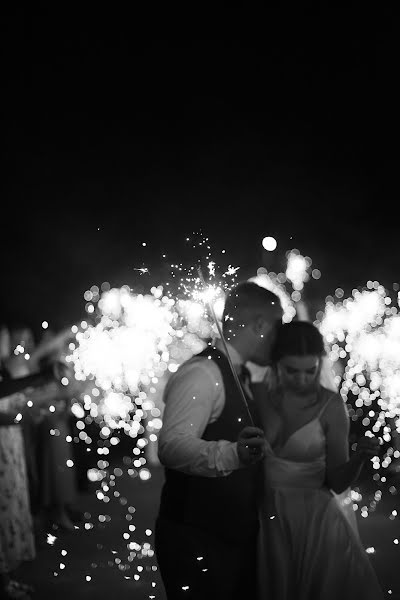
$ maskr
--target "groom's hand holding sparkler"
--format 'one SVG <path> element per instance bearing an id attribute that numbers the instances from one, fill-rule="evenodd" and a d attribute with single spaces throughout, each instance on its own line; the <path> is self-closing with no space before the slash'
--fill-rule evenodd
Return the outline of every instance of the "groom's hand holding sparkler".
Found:
<path id="1" fill-rule="evenodd" d="M 257 427 L 247 426 L 239 433 L 237 444 L 237 451 L 240 462 L 245 466 L 251 465 L 256 463 L 264 457 L 265 441 L 263 430 Z"/>

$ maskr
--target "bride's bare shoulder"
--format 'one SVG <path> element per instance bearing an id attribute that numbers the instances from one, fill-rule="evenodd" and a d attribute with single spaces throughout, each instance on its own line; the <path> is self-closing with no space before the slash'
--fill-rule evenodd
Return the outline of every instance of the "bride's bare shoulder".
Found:
<path id="1" fill-rule="evenodd" d="M 322 417 L 326 420 L 337 419 L 343 419 L 344 416 L 347 415 L 347 410 L 346 405 L 340 393 L 331 390 L 326 388 L 322 388 L 322 398 L 321 405 L 323 413 Z"/>
<path id="2" fill-rule="evenodd" d="M 342 398 L 339 392 L 331 389 L 329 389 L 323 386 L 321 386 L 321 402 L 324 403 L 329 401 L 330 402 L 335 402 L 339 399 L 343 402 Z"/>

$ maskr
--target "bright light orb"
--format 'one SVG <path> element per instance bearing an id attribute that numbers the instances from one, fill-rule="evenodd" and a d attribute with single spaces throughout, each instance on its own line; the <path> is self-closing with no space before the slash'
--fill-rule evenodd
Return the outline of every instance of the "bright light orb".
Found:
<path id="1" fill-rule="evenodd" d="M 277 242 L 276 239 L 270 236 L 268 236 L 263 238 L 262 243 L 263 248 L 268 251 L 273 251 L 275 250 L 277 246 Z"/>
<path id="2" fill-rule="evenodd" d="M 283 322 L 290 322 L 294 318 L 296 311 L 291 298 L 284 286 L 277 281 L 271 274 L 264 273 L 248 279 L 261 287 L 263 287 L 275 293 L 280 299 L 283 311 L 283 316 L 282 318 Z"/>

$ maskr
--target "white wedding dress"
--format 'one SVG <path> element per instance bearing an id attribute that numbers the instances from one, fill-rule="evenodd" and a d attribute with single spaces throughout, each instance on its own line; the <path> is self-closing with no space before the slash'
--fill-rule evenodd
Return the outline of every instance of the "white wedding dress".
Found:
<path id="1" fill-rule="evenodd" d="M 384 596 L 373 568 L 358 535 L 357 524 L 351 505 L 346 504 L 346 494 L 337 496 L 324 486 L 325 474 L 325 439 L 320 417 L 327 402 L 316 417 L 293 433 L 279 450 L 269 447 L 264 466 L 265 489 L 262 507 L 260 545 L 260 600 L 353 600 L 358 597 L 364 600 L 383 600 Z"/>

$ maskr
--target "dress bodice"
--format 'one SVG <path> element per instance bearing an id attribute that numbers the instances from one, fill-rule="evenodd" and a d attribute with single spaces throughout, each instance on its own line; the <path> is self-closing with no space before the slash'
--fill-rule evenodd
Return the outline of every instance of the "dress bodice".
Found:
<path id="1" fill-rule="evenodd" d="M 286 487 L 319 488 L 323 486 L 325 478 L 326 450 L 325 436 L 320 419 L 321 411 L 317 416 L 291 434 L 282 447 L 273 449 L 268 446 L 265 462 L 265 475 L 267 483 L 272 487 Z"/>

